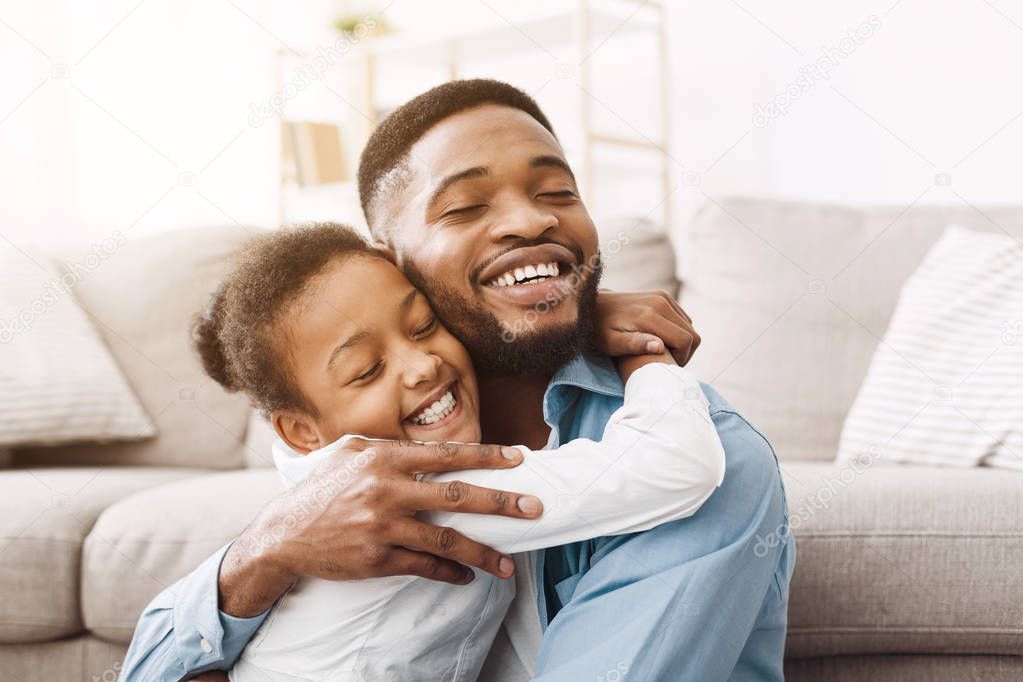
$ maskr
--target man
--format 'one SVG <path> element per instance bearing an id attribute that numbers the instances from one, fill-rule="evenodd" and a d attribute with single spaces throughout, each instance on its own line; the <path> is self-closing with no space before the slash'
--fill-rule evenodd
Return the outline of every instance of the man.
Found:
<path id="1" fill-rule="evenodd" d="M 584 352 L 593 320 L 601 264 L 595 230 L 550 123 L 529 96 L 496 80 L 454 81 L 428 91 L 396 110 L 373 132 L 359 165 L 361 203 L 374 237 L 389 249 L 412 283 L 426 293 L 446 325 L 468 347 L 480 378 L 484 441 L 497 444 L 522 443 L 538 449 L 579 437 L 599 438 L 609 416 L 622 402 L 622 384 L 605 355 Z M 546 550 L 532 566 L 517 566 L 519 593 L 486 676 L 549 680 L 619 679 L 656 680 L 781 679 L 789 580 L 795 557 L 776 460 L 766 440 L 709 387 L 704 387 L 726 454 L 725 482 L 696 515 L 640 534 L 602 538 Z M 347 580 L 398 574 L 413 574 L 456 583 L 472 580 L 465 563 L 504 577 L 512 576 L 510 561 L 484 545 L 445 530 L 415 539 L 392 536 L 393 521 L 424 509 L 529 516 L 516 506 L 517 495 L 462 486 L 414 485 L 401 461 L 426 452 L 449 460 L 451 470 L 494 466 L 495 448 L 374 444 L 371 464 L 353 472 L 353 482 L 327 502 L 319 515 L 298 514 L 304 490 L 315 490 L 316 476 L 272 501 L 238 539 L 156 598 L 143 614 L 125 664 L 125 679 L 185 679 L 204 670 L 230 668 L 275 601 L 301 576 Z M 529 264 L 553 260 L 571 274 L 550 285 L 517 285 Z M 675 349 L 688 347 L 692 339 L 684 328 L 658 317 L 648 328 Z M 335 467 L 346 467 L 363 445 L 339 453 Z M 765 555 L 757 536 L 782 537 Z M 264 540 L 274 528 L 286 531 L 268 548 Z"/>

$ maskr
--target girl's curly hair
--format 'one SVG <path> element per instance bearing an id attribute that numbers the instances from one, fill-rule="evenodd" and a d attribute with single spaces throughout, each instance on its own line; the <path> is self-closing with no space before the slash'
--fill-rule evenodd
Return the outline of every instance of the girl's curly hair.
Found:
<path id="1" fill-rule="evenodd" d="M 265 416 L 282 409 L 298 409 L 311 413 L 315 412 L 300 393 L 289 370 L 289 358 L 281 351 L 279 322 L 286 307 L 304 293 L 312 279 L 333 262 L 358 254 L 383 258 L 359 233 L 349 226 L 335 223 L 312 223 L 273 232 L 250 241 L 239 254 L 233 269 L 212 295 L 206 308 L 195 316 L 192 326 L 192 339 L 207 374 L 230 392 L 244 392 Z"/>

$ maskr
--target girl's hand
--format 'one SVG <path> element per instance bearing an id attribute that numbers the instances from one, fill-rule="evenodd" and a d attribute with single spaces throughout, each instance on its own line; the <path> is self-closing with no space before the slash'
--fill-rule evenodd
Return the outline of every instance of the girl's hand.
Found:
<path id="1" fill-rule="evenodd" d="M 668 350 L 680 366 L 685 366 L 699 345 L 701 340 L 693 328 L 691 319 L 674 299 L 663 291 L 625 293 L 602 290 L 597 294 L 597 348 L 612 358 L 634 355 L 659 354 Z"/>

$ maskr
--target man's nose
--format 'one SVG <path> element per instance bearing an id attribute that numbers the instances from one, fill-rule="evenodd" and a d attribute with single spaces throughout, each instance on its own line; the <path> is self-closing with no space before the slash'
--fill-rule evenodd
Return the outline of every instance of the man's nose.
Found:
<path id="1" fill-rule="evenodd" d="M 436 379 L 441 363 L 440 357 L 435 354 L 419 349 L 411 349 L 401 358 L 404 365 L 403 377 L 406 388 L 413 388 L 423 383 L 431 382 Z"/>
<path id="2" fill-rule="evenodd" d="M 548 230 L 558 226 L 558 218 L 543 206 L 539 206 L 525 198 L 508 201 L 498 215 L 491 228 L 490 233 L 492 241 L 523 240 L 529 240 L 538 238 Z"/>

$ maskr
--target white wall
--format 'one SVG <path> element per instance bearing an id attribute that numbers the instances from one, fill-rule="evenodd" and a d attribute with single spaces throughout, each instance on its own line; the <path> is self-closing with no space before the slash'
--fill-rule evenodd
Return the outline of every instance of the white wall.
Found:
<path id="1" fill-rule="evenodd" d="M 683 231 L 685 218 L 705 197 L 741 193 L 832 201 L 908 203 L 923 193 L 923 201 L 1020 202 L 1023 137 L 1023 89 L 1018 86 L 1023 57 L 1023 8 L 1006 0 L 845 2 L 669 1 L 673 120 L 671 149 L 676 233 Z M 268 0 L 113 1 L 94 3 L 0 1 L 0 188 L 0 235 L 16 242 L 91 240 L 130 226 L 135 234 L 181 226 L 233 222 L 272 225 L 279 219 L 276 119 L 253 127 L 249 108 L 275 95 L 274 52 L 285 44 L 301 49 L 336 41 L 327 24 L 339 7 L 332 2 L 274 3 Z M 657 85 L 650 42 L 626 24 L 590 58 L 601 73 L 594 110 L 602 126 L 656 137 Z M 514 57 L 480 62 L 465 74 L 498 76 L 536 93 L 571 150 L 579 92 L 574 78 L 556 78 L 556 65 L 577 59 L 570 40 L 548 48 L 512 31 L 522 52 Z M 384 12 L 391 25 L 426 36 L 476 24 L 515 24 L 531 13 L 548 11 L 551 3 L 459 0 L 442 4 L 395 0 Z M 598 217 L 622 210 L 643 213 L 664 198 L 650 164 L 635 156 L 606 155 L 589 201 Z M 754 125 L 754 110 L 785 90 L 828 47 L 840 48 L 847 31 L 873 20 L 873 33 L 833 67 L 830 79 L 815 82 L 767 125 Z M 359 114 L 338 97 L 357 102 L 358 87 L 340 63 L 289 102 L 292 111 L 319 111 L 357 125 Z M 385 89 L 396 102 L 444 78 L 443 68 L 404 62 L 385 69 Z M 357 209 L 350 189 L 290 202 L 297 217 L 351 217 Z M 951 174 L 951 186 L 934 184 L 939 173 Z"/>
<path id="2" fill-rule="evenodd" d="M 679 155 L 704 168 L 743 134 L 747 135 L 704 179 L 707 193 L 739 191 L 825 200 L 861 202 L 906 202 L 930 186 L 927 201 L 957 201 L 953 189 L 974 202 L 1018 202 L 1022 199 L 1018 158 L 1023 147 L 1023 90 L 1016 85 L 1023 62 L 1023 7 L 1003 0 L 927 2 L 916 0 L 844 3 L 776 3 L 742 0 L 741 8 L 734 3 L 687 2 L 672 4 L 678 88 L 674 94 L 681 129 Z M 831 75 L 794 100 L 786 113 L 760 128 L 751 124 L 755 105 L 768 102 L 797 78 L 801 69 L 866 21 L 879 27 L 834 68 Z M 935 174 L 950 173 L 952 185 L 935 187 Z"/>

